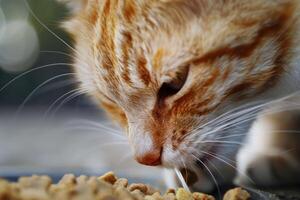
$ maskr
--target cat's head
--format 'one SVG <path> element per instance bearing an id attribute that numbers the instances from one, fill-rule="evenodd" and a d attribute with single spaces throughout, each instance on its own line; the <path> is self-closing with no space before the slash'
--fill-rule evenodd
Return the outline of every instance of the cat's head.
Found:
<path id="1" fill-rule="evenodd" d="M 293 44 L 293 19 L 295 12 L 297 0 L 225 0 L 214 0 L 210 1 L 193 0 L 65 0 L 73 8 L 72 17 L 63 25 L 72 34 L 75 44 L 75 70 L 83 88 L 115 119 L 125 128 L 137 160 L 145 165 L 152 165 L 179 166 L 183 160 L 191 160 L 191 155 L 198 155 L 197 149 L 215 148 L 208 144 L 201 146 L 197 141 L 198 136 L 204 135 L 207 130 L 205 124 L 225 112 L 228 106 L 232 108 L 242 102 L 246 102 L 275 85 L 287 66 Z"/>

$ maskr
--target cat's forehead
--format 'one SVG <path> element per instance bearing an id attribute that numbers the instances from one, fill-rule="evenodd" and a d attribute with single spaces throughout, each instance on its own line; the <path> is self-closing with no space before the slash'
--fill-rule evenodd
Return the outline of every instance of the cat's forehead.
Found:
<path id="1" fill-rule="evenodd" d="M 274 6 L 268 1 L 252 1 L 254 2 L 232 0 L 225 3 L 221 0 L 205 1 L 198 0 L 184 1 L 180 0 L 164 1 L 138 1 L 128 0 L 124 1 L 106 0 L 99 1 L 95 0 L 86 0 L 88 6 L 75 17 L 67 25 L 71 32 L 80 39 L 90 38 L 92 44 L 98 45 L 102 38 L 106 38 L 105 43 L 113 43 L 116 47 L 116 53 L 120 53 L 123 44 L 131 42 L 134 51 L 139 51 L 150 56 L 161 55 L 164 53 L 164 58 L 171 57 L 183 58 L 187 53 L 194 54 L 204 53 L 220 46 L 225 46 L 229 44 L 233 41 L 237 44 L 239 39 L 242 43 L 250 40 L 262 23 L 268 23 L 269 11 L 275 12 L 273 6 L 281 7 L 279 1 L 273 1 Z M 174 60 L 170 60 L 167 66 L 171 65 Z M 106 44 L 108 50 L 112 50 Z"/>
<path id="2" fill-rule="evenodd" d="M 141 89 L 149 88 L 150 90 L 160 86 L 160 78 L 167 72 L 192 59 L 224 46 L 234 47 L 251 41 L 256 35 L 261 25 L 269 23 L 269 16 L 276 17 L 276 12 L 281 11 L 278 7 L 288 1 L 266 1 L 260 0 L 254 1 L 238 0 L 223 1 L 219 0 L 209 1 L 194 0 L 188 1 L 177 0 L 169 1 L 138 1 L 128 0 L 124 1 L 108 0 L 99 1 L 89 0 L 87 8 L 70 21 L 69 26 L 81 51 L 89 52 L 87 56 L 79 55 L 82 59 L 88 60 L 91 66 L 97 69 L 97 76 L 93 75 L 104 86 L 117 95 L 116 91 L 129 90 L 136 94 Z"/>

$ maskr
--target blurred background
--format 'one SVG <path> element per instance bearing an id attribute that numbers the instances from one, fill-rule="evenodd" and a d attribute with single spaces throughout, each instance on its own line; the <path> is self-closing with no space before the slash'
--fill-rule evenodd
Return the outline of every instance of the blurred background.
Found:
<path id="1" fill-rule="evenodd" d="M 24 0 L 0 0 L 0 131 L 0 177 L 15 179 L 20 175 L 43 174 L 48 174 L 57 179 L 65 173 L 98 175 L 111 170 L 115 171 L 119 176 L 126 176 L 133 180 L 147 181 L 158 184 L 163 184 L 160 179 L 162 172 L 158 169 L 142 167 L 132 159 L 131 150 L 121 131 L 107 120 L 103 112 L 92 103 L 83 95 L 78 94 L 76 90 L 76 80 L 72 77 L 70 65 L 72 61 L 71 49 L 50 32 L 51 31 L 68 44 L 72 43 L 70 39 L 58 26 L 68 14 L 67 10 L 61 5 L 52 0 L 28 0 L 27 6 Z"/>

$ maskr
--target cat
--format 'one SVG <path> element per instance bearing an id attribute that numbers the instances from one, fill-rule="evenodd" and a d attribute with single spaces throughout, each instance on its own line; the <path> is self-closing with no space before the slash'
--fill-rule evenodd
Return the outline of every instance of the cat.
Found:
<path id="1" fill-rule="evenodd" d="M 297 110 L 297 100 L 291 101 L 288 96 L 300 90 L 300 0 L 123 0 L 59 0 L 69 5 L 71 17 L 62 26 L 70 33 L 74 40 L 74 70 L 82 88 L 88 92 L 89 96 L 107 112 L 109 116 L 123 127 L 127 135 L 136 159 L 141 164 L 153 166 L 164 166 L 167 170 L 167 181 L 169 186 L 176 187 L 178 183 L 174 175 L 173 168 L 180 169 L 187 178 L 188 184 L 193 188 L 210 191 L 215 185 L 233 182 L 241 185 L 254 183 L 263 186 L 286 184 L 300 180 L 299 135 L 296 131 L 299 125 L 299 116 Z"/>

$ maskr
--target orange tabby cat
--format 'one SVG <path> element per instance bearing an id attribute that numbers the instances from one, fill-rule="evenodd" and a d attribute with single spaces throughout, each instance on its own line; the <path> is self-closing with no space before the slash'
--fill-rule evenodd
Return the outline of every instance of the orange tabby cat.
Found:
<path id="1" fill-rule="evenodd" d="M 160 165 L 170 168 L 187 168 L 195 172 L 199 180 L 194 182 L 194 186 L 210 189 L 210 185 L 203 184 L 206 176 L 214 176 L 219 183 L 233 181 L 234 173 L 229 169 L 238 167 L 239 183 L 249 182 L 248 175 L 258 184 L 273 185 L 292 181 L 284 175 L 299 176 L 299 159 L 296 153 L 300 142 L 298 134 L 289 137 L 287 132 L 283 138 L 293 137 L 294 144 L 292 151 L 287 141 L 285 145 L 280 145 L 280 141 L 269 142 L 269 138 L 275 138 L 276 127 L 272 127 L 272 123 L 263 123 L 271 115 L 279 122 L 283 114 L 261 114 L 251 128 L 252 123 L 257 115 L 265 108 L 270 111 L 278 105 L 264 103 L 296 92 L 300 87 L 300 24 L 299 0 L 114 0 L 60 0 L 66 2 L 72 9 L 72 17 L 64 25 L 74 38 L 76 58 L 74 62 L 75 70 L 83 88 L 116 120 L 123 126 L 126 131 L 137 161 L 143 164 L 155 166 Z M 249 145 L 238 146 L 247 139 Z M 217 171 L 228 176 L 222 178 Z M 273 176 L 274 169 L 280 176 Z M 289 151 L 294 152 L 285 157 Z M 237 164 L 231 161 L 237 159 Z"/>

